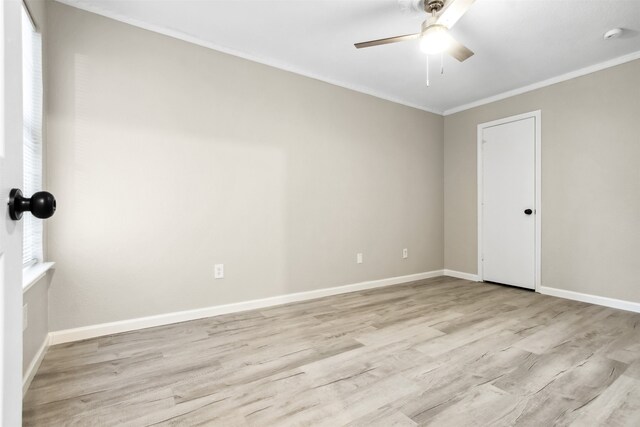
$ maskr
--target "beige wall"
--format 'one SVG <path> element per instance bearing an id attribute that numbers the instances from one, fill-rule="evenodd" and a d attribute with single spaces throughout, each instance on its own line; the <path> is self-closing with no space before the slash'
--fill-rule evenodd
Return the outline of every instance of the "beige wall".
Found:
<path id="1" fill-rule="evenodd" d="M 441 269 L 443 265 L 443 118 L 143 30 L 53 2 L 48 9 L 48 184 L 58 201 L 58 210 L 49 223 L 49 257 L 58 264 L 50 292 L 50 327 L 57 330 Z M 225 263 L 226 279 L 213 280 L 213 264 Z M 364 264 L 355 264 L 356 252 L 364 252 Z M 411 251 L 408 260 L 400 257 L 404 247 Z"/>
<path id="2" fill-rule="evenodd" d="M 636 61 L 445 117 L 445 268 L 470 273 L 477 273 L 477 171 L 476 164 L 477 124 L 538 109 L 542 110 L 542 285 L 578 292 L 640 302 L 640 120 L 640 61 Z"/>

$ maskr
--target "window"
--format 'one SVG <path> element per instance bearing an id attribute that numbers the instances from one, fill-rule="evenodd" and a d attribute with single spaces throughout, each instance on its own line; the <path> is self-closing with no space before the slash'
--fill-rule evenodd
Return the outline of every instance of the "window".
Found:
<path id="1" fill-rule="evenodd" d="M 23 75 L 23 194 L 27 197 L 42 189 L 42 119 L 43 99 L 42 76 L 41 35 L 36 31 L 28 11 L 23 4 L 22 13 L 22 51 Z M 43 227 L 42 220 L 30 215 L 23 215 L 23 266 L 27 267 L 43 260 Z"/>

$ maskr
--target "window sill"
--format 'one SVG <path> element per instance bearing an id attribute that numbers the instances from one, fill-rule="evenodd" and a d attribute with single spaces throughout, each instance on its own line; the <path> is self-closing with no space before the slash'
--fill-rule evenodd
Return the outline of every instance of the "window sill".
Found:
<path id="1" fill-rule="evenodd" d="M 28 267 L 23 270 L 23 293 L 27 291 L 45 275 L 50 269 L 54 267 L 55 263 L 53 262 L 46 262 L 44 263 L 38 263 Z"/>

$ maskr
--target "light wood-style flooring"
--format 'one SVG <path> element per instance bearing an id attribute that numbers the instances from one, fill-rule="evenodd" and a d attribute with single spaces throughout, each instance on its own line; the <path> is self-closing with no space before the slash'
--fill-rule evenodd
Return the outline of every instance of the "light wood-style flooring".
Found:
<path id="1" fill-rule="evenodd" d="M 24 424 L 28 426 L 144 426 L 155 425 L 188 426 L 201 425 L 224 426 L 386 426 L 510 426 L 640 426 L 640 314 L 550 297 L 514 288 L 443 277 L 408 284 L 323 298 L 311 301 L 182 323 L 50 347 L 24 401 Z"/>

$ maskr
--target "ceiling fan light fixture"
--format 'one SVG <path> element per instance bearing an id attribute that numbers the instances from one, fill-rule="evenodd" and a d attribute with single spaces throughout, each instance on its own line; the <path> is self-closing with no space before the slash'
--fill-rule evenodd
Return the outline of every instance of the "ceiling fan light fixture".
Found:
<path id="1" fill-rule="evenodd" d="M 443 52 L 449 48 L 452 42 L 452 40 L 447 28 L 442 25 L 435 24 L 428 27 L 423 31 L 420 42 L 420 49 L 427 54 L 435 54 Z"/>

